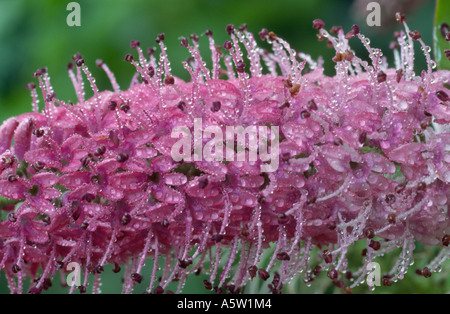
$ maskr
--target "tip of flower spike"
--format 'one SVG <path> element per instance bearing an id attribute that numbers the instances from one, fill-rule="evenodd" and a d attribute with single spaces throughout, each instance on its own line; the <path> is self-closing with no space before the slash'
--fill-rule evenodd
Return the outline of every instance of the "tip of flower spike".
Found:
<path id="1" fill-rule="evenodd" d="M 262 41 L 266 40 L 266 39 L 268 35 L 268 30 L 264 28 L 259 32 L 259 35 Z"/>
<path id="2" fill-rule="evenodd" d="M 36 88 L 36 84 L 32 82 L 31 82 L 25 85 L 25 87 L 26 89 L 31 91 L 32 90 Z"/>
<path id="3" fill-rule="evenodd" d="M 44 75 L 47 71 L 46 68 L 38 68 L 34 74 L 33 73 L 33 77 L 36 77 Z"/>
<path id="4" fill-rule="evenodd" d="M 188 39 L 185 37 L 181 37 L 180 40 L 180 46 L 183 47 L 188 47 Z"/>
<path id="5" fill-rule="evenodd" d="M 124 61 L 129 62 L 131 63 L 133 60 L 133 55 L 131 54 L 127 54 L 124 59 Z"/>
<path id="6" fill-rule="evenodd" d="M 97 59 L 96 62 L 96 66 L 100 68 L 103 66 L 104 62 L 103 60 L 99 59 Z"/>
<path id="7" fill-rule="evenodd" d="M 248 25 L 245 23 L 243 24 L 241 24 L 238 29 L 240 32 L 243 32 L 247 30 Z"/>
<path id="8" fill-rule="evenodd" d="M 416 31 L 411 31 L 409 32 L 409 36 L 414 40 L 419 40 L 421 37 L 421 35 L 419 31 L 415 30 Z"/>
<path id="9" fill-rule="evenodd" d="M 163 41 L 164 41 L 165 37 L 165 33 L 161 33 L 159 34 L 158 34 L 156 39 L 155 40 L 158 44 Z"/>
<path id="10" fill-rule="evenodd" d="M 400 12 L 396 12 L 395 15 L 396 21 L 399 23 L 404 23 L 405 21 L 405 16 L 404 14 Z"/>
<path id="11" fill-rule="evenodd" d="M 138 46 L 139 48 L 140 42 L 138 41 L 132 40 L 131 39 L 130 44 L 131 49 L 136 49 Z"/>
<path id="12" fill-rule="evenodd" d="M 193 33 L 188 37 L 192 40 L 192 41 L 197 43 L 199 40 L 199 36 L 197 34 Z"/>
<path id="13" fill-rule="evenodd" d="M 360 33 L 360 29 L 358 25 L 355 24 L 351 26 L 352 30 L 348 32 L 345 36 L 346 39 L 350 39 L 354 37 L 355 36 Z"/>
<path id="14" fill-rule="evenodd" d="M 226 30 L 229 35 L 231 35 L 235 30 L 235 26 L 232 24 L 230 24 L 226 26 Z"/>
<path id="15" fill-rule="evenodd" d="M 150 57 L 153 55 L 156 50 L 156 48 L 154 47 L 149 47 L 151 48 L 147 48 L 147 56 Z"/>
<path id="16" fill-rule="evenodd" d="M 325 26 L 325 23 L 320 19 L 317 19 L 313 20 L 313 28 L 320 30 L 321 29 Z"/>
<path id="17" fill-rule="evenodd" d="M 84 63 L 85 62 L 80 53 L 78 52 L 73 56 L 72 57 L 72 58 L 75 63 L 78 67 L 81 67 Z"/>

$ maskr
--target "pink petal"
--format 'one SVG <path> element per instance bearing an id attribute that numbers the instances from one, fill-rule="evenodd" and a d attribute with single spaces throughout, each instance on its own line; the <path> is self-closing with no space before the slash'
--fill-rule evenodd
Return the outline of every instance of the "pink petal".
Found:
<path id="1" fill-rule="evenodd" d="M 59 178 L 56 174 L 52 173 L 39 173 L 35 175 L 34 175 L 31 180 L 31 184 L 35 184 L 39 185 L 43 187 L 47 187 L 55 185 L 59 180 Z"/>
<path id="2" fill-rule="evenodd" d="M 30 118 L 31 119 L 24 119 L 19 125 L 16 130 L 14 134 L 14 153 L 20 161 L 24 158 L 25 153 L 30 149 L 31 133 L 34 126 L 34 120 Z"/>
<path id="3" fill-rule="evenodd" d="M 127 173 L 123 173 L 112 175 L 110 175 L 109 180 L 110 184 L 114 187 L 118 189 L 126 189 L 124 190 L 133 189 L 137 189 L 141 187 L 146 181 L 147 179 L 147 175 L 143 173 L 125 172 Z"/>
<path id="4" fill-rule="evenodd" d="M 15 129 L 16 129 L 19 124 L 15 118 L 9 118 L 8 120 L 4 121 L 2 125 L 0 127 L 0 154 L 11 148 L 11 144 Z"/>
<path id="5" fill-rule="evenodd" d="M 187 178 L 184 174 L 180 173 L 169 173 L 164 176 L 165 184 L 170 185 L 177 186 L 182 185 L 187 183 Z"/>
<path id="6" fill-rule="evenodd" d="M 58 155 L 54 150 L 50 149 L 34 149 L 36 150 L 29 151 L 25 153 L 25 160 L 31 164 L 33 164 L 37 162 L 38 161 L 44 163 L 46 167 L 54 167 L 59 169 L 60 167 L 60 159 Z"/>
<path id="7" fill-rule="evenodd" d="M 8 180 L 0 180 L 0 195 L 1 195 L 7 198 L 14 199 L 18 200 L 26 198 L 26 195 L 27 189 L 24 185 L 17 181 L 13 182 L 9 182 Z"/>
<path id="8" fill-rule="evenodd" d="M 59 179 L 59 183 L 62 185 L 71 189 L 74 189 L 78 187 L 83 184 L 89 183 L 90 181 L 91 173 L 89 172 L 74 172 L 76 173 L 67 174 L 63 176 Z"/>

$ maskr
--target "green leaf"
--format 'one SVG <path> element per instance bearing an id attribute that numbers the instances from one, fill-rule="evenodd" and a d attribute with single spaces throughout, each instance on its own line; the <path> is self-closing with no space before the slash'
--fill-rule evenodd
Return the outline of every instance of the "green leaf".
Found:
<path id="1" fill-rule="evenodd" d="M 436 6 L 434 27 L 433 31 L 434 51 L 435 60 L 439 69 L 443 69 L 450 70 L 450 60 L 447 59 L 443 51 L 450 48 L 450 42 L 447 42 L 441 32 L 441 24 L 445 23 L 450 26 L 450 0 L 437 0 Z"/>

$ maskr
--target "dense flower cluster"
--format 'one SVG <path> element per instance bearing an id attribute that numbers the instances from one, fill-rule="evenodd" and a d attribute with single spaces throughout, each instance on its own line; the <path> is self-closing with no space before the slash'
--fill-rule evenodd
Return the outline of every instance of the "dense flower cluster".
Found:
<path id="1" fill-rule="evenodd" d="M 397 42 L 393 47 L 397 65 L 389 69 L 380 49 L 373 48 L 355 24 L 347 34 L 337 26 L 326 32 L 322 20 L 314 20 L 313 27 L 319 30 L 318 37 L 334 47 L 336 75 L 331 78 L 323 74 L 322 60 L 315 61 L 308 55 L 294 51 L 288 43 L 272 32 L 263 29 L 258 35 L 272 46 L 273 54 L 258 47 L 253 36 L 244 25 L 237 29 L 230 25 L 226 28 L 231 38 L 220 47 L 215 44 L 210 30 L 206 32 L 212 56 L 212 67 L 208 69 L 198 50 L 199 37 L 181 38 L 181 45 L 189 50 L 191 58 L 182 64 L 192 77 L 189 83 L 172 76 L 162 33 L 156 40 L 162 51 L 158 60 L 153 49 L 145 56 L 137 41 L 130 42 L 139 56 L 127 55 L 125 59 L 136 68 L 137 73 L 129 89 L 121 91 L 107 64 L 97 61 L 112 81 L 113 91 L 100 92 L 81 55 L 75 55 L 68 68 L 78 99 L 76 105 L 57 99 L 45 69 L 38 69 L 35 75 L 45 103 L 40 113 L 35 83 L 28 84 L 33 100 L 33 112 L 7 119 L 0 128 L 0 193 L 4 198 L 4 220 L 0 224 L 0 266 L 5 272 L 12 292 L 22 293 L 24 277 L 33 278 L 29 292 L 38 293 L 47 288 L 57 272 L 67 273 L 68 262 L 79 262 L 85 275 L 78 290 L 85 293 L 89 274 L 95 277 L 93 291 L 97 293 L 104 264 L 115 264 L 114 272 L 125 266 L 124 292 L 128 293 L 143 280 L 142 268 L 148 258 L 155 260 L 147 292 L 163 293 L 170 282 L 178 281 L 182 287 L 189 274 L 206 271 L 205 288 L 238 293 L 250 279 L 271 280 L 269 286 L 273 293 L 281 292 L 282 285 L 302 271 L 308 282 L 325 270 L 335 284 L 348 292 L 366 277 L 366 266 L 378 256 L 400 247 L 401 252 L 397 263 L 382 281 L 387 285 L 403 277 L 413 257 L 415 241 L 443 247 L 441 253 L 419 272 L 428 278 L 450 255 L 450 222 L 448 214 L 450 170 L 449 95 L 450 71 L 434 71 L 435 64 L 418 32 L 409 30 L 402 16 L 397 15 L 406 30 L 395 33 Z M 202 118 L 203 126 L 276 125 L 280 129 L 279 166 L 275 172 L 261 173 L 260 162 L 174 161 L 170 151 L 177 139 L 170 136 L 176 125 L 192 128 L 194 118 Z M 353 271 L 347 262 L 347 249 L 362 238 L 367 241 L 362 268 Z M 429 67 L 418 76 L 414 73 L 414 41 L 420 43 Z M 361 42 L 367 49 L 371 62 L 360 59 L 349 46 L 349 40 Z M 95 95 L 86 100 L 83 89 L 83 72 Z M 260 255 L 272 245 L 273 253 L 267 262 Z M 309 257 L 317 246 L 320 250 L 319 259 Z M 156 273 L 162 265 L 163 272 L 158 281 Z M 164 264 L 158 265 L 158 257 L 164 257 Z"/>

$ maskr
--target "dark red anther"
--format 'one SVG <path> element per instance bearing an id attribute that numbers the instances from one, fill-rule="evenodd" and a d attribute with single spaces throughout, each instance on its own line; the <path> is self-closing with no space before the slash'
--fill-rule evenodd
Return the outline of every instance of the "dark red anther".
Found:
<path id="1" fill-rule="evenodd" d="M 88 167 L 89 164 L 91 160 L 91 159 L 92 158 L 87 155 L 80 159 L 80 162 L 83 167 Z"/>
<path id="2" fill-rule="evenodd" d="M 15 216 L 14 212 L 10 212 L 8 215 L 8 221 L 9 221 L 13 223 L 17 221 L 17 217 Z"/>
<path id="3" fill-rule="evenodd" d="M 219 234 L 215 234 L 213 235 L 212 236 L 212 240 L 217 243 L 221 242 L 223 239 L 224 238 L 223 235 Z"/>
<path id="4" fill-rule="evenodd" d="M 212 285 L 210 281 L 209 283 L 209 281 L 205 279 L 204 281 L 203 279 L 204 286 L 206 290 L 212 290 L 213 286 Z"/>
<path id="5" fill-rule="evenodd" d="M 385 199 L 386 203 L 390 205 L 394 203 L 396 200 L 396 199 L 395 195 L 391 194 L 387 194 L 389 195 L 386 195 Z"/>
<path id="6" fill-rule="evenodd" d="M 238 29 L 240 32 L 245 32 L 247 29 L 248 25 L 245 23 L 243 24 L 241 24 Z"/>
<path id="7" fill-rule="evenodd" d="M 270 276 L 270 275 L 266 270 L 262 269 L 258 269 L 258 274 L 259 278 L 260 278 L 264 281 L 266 281 Z"/>
<path id="8" fill-rule="evenodd" d="M 259 32 L 259 35 L 262 41 L 263 40 L 264 42 L 264 39 L 265 41 L 268 35 L 268 30 L 264 28 Z"/>
<path id="9" fill-rule="evenodd" d="M 426 278 L 432 277 L 431 276 L 432 274 L 428 267 L 424 267 L 422 270 L 422 275 Z"/>
<path id="10" fill-rule="evenodd" d="M 213 34 L 212 30 L 208 29 L 205 31 L 205 35 L 209 37 L 212 37 Z"/>
<path id="11" fill-rule="evenodd" d="M 207 188 L 206 187 L 208 184 L 208 179 L 205 177 L 201 178 L 198 181 L 198 187 L 201 189 Z"/>
<path id="12" fill-rule="evenodd" d="M 121 271 L 121 267 L 118 265 L 120 264 L 114 263 L 114 269 L 112 271 L 115 273 L 119 273 Z"/>
<path id="13" fill-rule="evenodd" d="M 281 225 L 288 223 L 290 219 L 288 218 L 290 217 L 283 213 L 282 213 L 278 215 L 277 218 L 278 223 Z"/>
<path id="14" fill-rule="evenodd" d="M 157 294 L 162 294 L 164 293 L 164 289 L 160 286 L 158 285 L 154 290 L 154 292 L 152 293 Z"/>
<path id="15" fill-rule="evenodd" d="M 387 76 L 385 72 L 382 71 L 378 72 L 377 77 L 378 84 L 379 83 L 381 83 L 386 81 Z"/>
<path id="16" fill-rule="evenodd" d="M 183 47 L 188 47 L 188 39 L 185 37 L 181 37 L 180 40 L 180 46 Z"/>
<path id="17" fill-rule="evenodd" d="M 89 228 L 89 223 L 87 221 L 83 221 L 83 222 L 80 226 L 81 229 L 86 230 L 87 230 L 88 226 Z"/>
<path id="18" fill-rule="evenodd" d="M 325 250 L 322 252 L 322 256 L 325 262 L 329 264 L 330 263 L 332 262 L 333 258 L 331 252 L 329 250 Z"/>
<path id="19" fill-rule="evenodd" d="M 108 105 L 108 109 L 113 110 L 115 110 L 117 106 L 117 102 L 112 100 Z"/>
<path id="20" fill-rule="evenodd" d="M 447 235 L 447 234 L 443 236 L 442 241 L 441 241 L 443 246 L 449 246 L 450 242 L 450 235 Z"/>
<path id="21" fill-rule="evenodd" d="M 365 236 L 369 239 L 372 239 L 375 235 L 374 229 L 369 227 L 367 228 L 365 228 L 364 232 Z"/>
<path id="22" fill-rule="evenodd" d="M 32 131 L 33 135 L 34 135 L 39 138 L 40 136 L 41 138 L 44 134 L 45 133 L 44 130 L 40 129 L 35 129 Z"/>
<path id="23" fill-rule="evenodd" d="M 392 41 L 391 43 L 390 41 L 389 47 L 391 50 L 395 50 L 395 49 L 399 48 L 399 46 L 398 42 L 396 42 Z"/>
<path id="24" fill-rule="evenodd" d="M 285 101 L 285 102 L 277 108 L 281 109 L 288 108 L 290 107 L 290 103 L 287 101 Z"/>
<path id="25" fill-rule="evenodd" d="M 99 69 L 100 68 L 103 66 L 104 62 L 103 60 L 99 59 L 97 59 L 96 61 L 96 65 Z"/>
<path id="26" fill-rule="evenodd" d="M 156 40 L 154 40 L 158 43 L 162 42 L 165 38 L 165 33 L 162 33 L 158 34 Z"/>
<path id="27" fill-rule="evenodd" d="M 239 73 L 244 73 L 246 65 L 243 61 L 238 61 L 236 64 L 236 71 Z"/>
<path id="28" fill-rule="evenodd" d="M 123 225 L 128 225 L 126 224 L 130 223 L 131 219 L 132 219 L 130 214 L 128 213 L 126 213 L 121 217 L 120 222 Z"/>
<path id="29" fill-rule="evenodd" d="M 149 66 L 148 68 L 147 75 L 148 73 L 149 77 L 153 77 L 155 75 L 155 71 L 153 67 L 151 66 Z"/>
<path id="30" fill-rule="evenodd" d="M 151 48 L 147 48 L 147 56 L 150 57 L 153 55 L 156 50 L 156 48 L 154 47 L 149 47 Z"/>
<path id="31" fill-rule="evenodd" d="M 12 267 L 12 271 L 13 273 L 17 273 L 21 271 L 22 270 L 20 266 L 16 264 L 15 263 Z"/>
<path id="32" fill-rule="evenodd" d="M 404 23 L 405 21 L 405 15 L 399 12 L 396 12 L 395 15 L 396 21 L 399 23 Z"/>
<path id="33" fill-rule="evenodd" d="M 173 76 L 166 76 L 164 80 L 165 85 L 173 85 L 175 81 Z"/>
<path id="34" fill-rule="evenodd" d="M 185 260 L 179 259 L 179 263 L 178 264 L 180 268 L 184 269 L 186 268 L 193 263 L 192 260 L 193 259 L 189 259 Z"/>
<path id="35" fill-rule="evenodd" d="M 45 216 L 42 220 L 44 226 L 47 226 L 51 224 L 51 220 L 50 216 Z"/>
<path id="36" fill-rule="evenodd" d="M 67 70 L 69 71 L 73 70 L 74 66 L 73 62 L 69 62 L 67 65 Z"/>
<path id="37" fill-rule="evenodd" d="M 192 41 L 197 43 L 199 40 L 199 36 L 197 34 L 193 33 L 188 37 L 192 40 Z"/>
<path id="38" fill-rule="evenodd" d="M 354 33 L 356 35 L 360 33 L 360 29 L 358 25 L 355 24 L 351 26 L 352 30 Z"/>
<path id="39" fill-rule="evenodd" d="M 181 111 L 185 111 L 184 110 L 186 106 L 185 102 L 184 101 L 180 101 L 177 106 Z"/>
<path id="40" fill-rule="evenodd" d="M 94 155 L 98 157 L 103 155 L 106 151 L 106 147 L 102 145 L 103 146 L 99 146 L 94 152 Z"/>
<path id="41" fill-rule="evenodd" d="M 332 269 L 327 272 L 327 276 L 331 279 L 333 279 L 331 280 L 337 279 L 338 275 L 338 274 L 337 270 L 333 268 L 334 269 Z"/>
<path id="42" fill-rule="evenodd" d="M 12 174 L 9 174 L 7 177 L 8 182 L 12 183 L 17 181 L 18 180 L 16 175 Z"/>
<path id="43" fill-rule="evenodd" d="M 373 248 L 372 249 L 376 251 L 380 249 L 381 247 L 381 245 L 379 241 L 377 241 L 371 240 L 369 244 L 369 247 Z"/>
<path id="44" fill-rule="evenodd" d="M 25 85 L 26 89 L 31 91 L 32 90 L 36 88 L 36 84 L 32 82 L 29 83 Z"/>
<path id="45" fill-rule="evenodd" d="M 316 102 L 312 99 L 308 101 L 307 105 L 307 109 L 311 111 L 319 110 L 318 109 Z"/>
<path id="46" fill-rule="evenodd" d="M 316 277 L 319 276 L 322 270 L 322 267 L 320 265 L 316 265 L 313 269 L 312 271 L 313 273 Z"/>
<path id="47" fill-rule="evenodd" d="M 126 55 L 124 60 L 127 62 L 130 62 L 130 64 L 133 60 L 133 56 L 132 54 L 128 54 Z"/>
<path id="48" fill-rule="evenodd" d="M 252 280 L 255 276 L 256 278 L 258 268 L 256 267 L 258 266 L 253 265 L 249 267 L 248 270 L 249 274 Z"/>
<path id="49" fill-rule="evenodd" d="M 60 269 L 64 267 L 64 262 L 60 261 L 55 261 L 55 264 L 56 268 Z"/>
<path id="50" fill-rule="evenodd" d="M 278 260 L 283 261 L 289 261 L 290 259 L 290 257 L 288 253 L 284 252 L 280 252 L 279 254 L 278 252 L 276 256 Z"/>
<path id="51" fill-rule="evenodd" d="M 342 27 L 340 26 L 332 26 L 331 30 L 330 28 L 330 33 L 334 34 L 338 34 L 341 29 L 342 31 Z"/>
<path id="52" fill-rule="evenodd" d="M 86 293 L 86 287 L 84 285 L 80 285 L 79 287 L 78 285 L 78 288 L 80 292 L 80 294 L 82 294 Z"/>
<path id="53" fill-rule="evenodd" d="M 322 29 L 325 25 L 325 23 L 320 19 L 316 19 L 314 20 L 313 21 L 313 28 L 317 29 L 318 30 Z"/>
<path id="54" fill-rule="evenodd" d="M 226 30 L 229 35 L 231 35 L 235 30 L 235 26 L 232 24 L 230 24 L 226 26 Z"/>
<path id="55" fill-rule="evenodd" d="M 403 71 L 402 69 L 398 69 L 396 72 L 396 80 L 398 84 L 400 82 L 403 75 Z"/>
<path id="56" fill-rule="evenodd" d="M 409 36 L 414 40 L 419 40 L 421 37 L 421 33 L 420 35 L 419 31 L 415 30 L 416 31 L 411 31 L 409 32 Z"/>
<path id="57" fill-rule="evenodd" d="M 347 280 L 351 280 L 353 277 L 353 273 L 350 271 L 346 271 L 345 276 L 345 277 Z"/>
<path id="58" fill-rule="evenodd" d="M 129 157 L 127 153 L 121 152 L 123 153 L 119 153 L 116 159 L 117 161 L 122 163 L 127 161 Z"/>
<path id="59" fill-rule="evenodd" d="M 359 143 L 364 144 L 365 144 L 367 136 L 367 133 L 366 132 L 362 132 L 360 135 L 358 141 L 359 139 Z"/>
<path id="60" fill-rule="evenodd" d="M 450 31 L 449 25 L 448 24 L 444 22 L 445 23 L 442 23 L 439 27 L 442 37 L 446 38 L 446 37 Z"/>
<path id="61" fill-rule="evenodd" d="M 392 284 L 391 277 L 389 276 L 383 276 L 382 281 L 382 285 L 385 286 L 391 286 Z"/>
<path id="62" fill-rule="evenodd" d="M 211 109 L 212 112 L 218 112 L 221 108 L 221 102 L 219 101 L 214 101 L 210 109 Z"/>
<path id="63" fill-rule="evenodd" d="M 333 143 L 336 147 L 337 146 L 343 145 L 343 143 L 342 139 L 338 138 L 334 138 Z"/>
<path id="64" fill-rule="evenodd" d="M 139 284 L 141 283 L 143 278 L 142 277 L 140 274 L 136 273 L 132 273 L 131 275 L 131 279 L 137 283 Z"/>
<path id="65" fill-rule="evenodd" d="M 302 110 L 304 111 L 301 111 L 300 115 L 302 119 L 305 119 L 310 117 L 311 115 L 312 114 L 308 111 L 306 110 Z"/>
<path id="66" fill-rule="evenodd" d="M 140 43 L 139 41 L 131 40 L 130 43 L 131 49 L 137 49 L 135 48 L 139 47 Z"/>
<path id="67" fill-rule="evenodd" d="M 81 198 L 85 201 L 89 203 L 93 201 L 94 201 L 94 200 L 96 196 L 90 193 L 87 193 Z"/>
<path id="68" fill-rule="evenodd" d="M 438 98 L 439 100 L 440 98 L 440 100 L 445 102 L 449 100 L 449 97 L 447 93 L 442 90 L 440 90 L 435 93 Z"/>
<path id="69" fill-rule="evenodd" d="M 342 280 L 334 280 L 333 283 L 333 285 L 337 287 L 338 288 L 342 288 L 346 285 L 345 284 Z"/>
<path id="70" fill-rule="evenodd" d="M 389 215 L 388 213 L 387 219 L 390 224 L 395 224 L 396 222 L 396 218 L 397 218 L 396 214 L 392 213 L 390 213 Z"/>
<path id="71" fill-rule="evenodd" d="M 126 113 L 130 110 L 130 106 L 127 104 L 121 104 L 119 108 L 120 110 Z"/>

